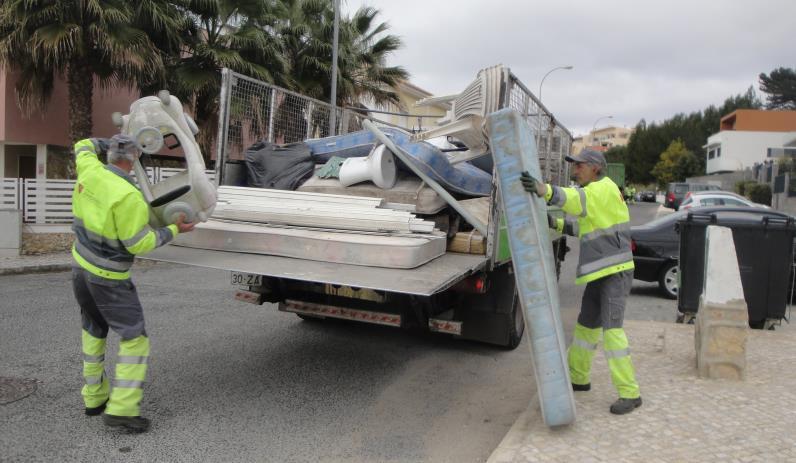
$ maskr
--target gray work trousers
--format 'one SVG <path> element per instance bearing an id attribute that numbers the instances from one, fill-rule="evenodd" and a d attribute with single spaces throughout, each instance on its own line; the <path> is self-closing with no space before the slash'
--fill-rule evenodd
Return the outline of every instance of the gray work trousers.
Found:
<path id="1" fill-rule="evenodd" d="M 582 299 L 581 311 L 578 317 L 578 323 L 587 328 L 593 329 L 598 328 L 609 329 L 622 327 L 627 296 L 630 292 L 633 280 L 633 269 L 609 275 L 591 282 L 587 283 Z"/>
<path id="2" fill-rule="evenodd" d="M 111 280 L 94 275 L 80 267 L 72 267 L 73 288 L 75 296 L 80 307 L 83 328 L 92 336 L 98 338 L 106 338 L 109 328 L 118 334 L 124 340 L 129 340 L 142 335 L 146 335 L 144 322 L 143 309 L 140 303 L 135 286 L 131 280 Z"/>

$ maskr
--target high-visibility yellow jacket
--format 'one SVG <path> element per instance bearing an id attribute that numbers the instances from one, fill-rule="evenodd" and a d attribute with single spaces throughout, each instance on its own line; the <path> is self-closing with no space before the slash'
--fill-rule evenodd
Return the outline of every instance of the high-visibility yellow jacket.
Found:
<path id="1" fill-rule="evenodd" d="M 179 233 L 176 225 L 153 229 L 149 226 L 149 206 L 127 173 L 113 165 L 106 165 L 98 160 L 94 143 L 88 138 L 75 143 L 77 179 L 72 198 L 72 209 L 74 217 L 73 229 L 76 239 L 71 252 L 78 265 L 93 274 L 108 279 L 121 280 L 130 278 L 129 270 L 136 255 L 143 254 L 169 242 Z"/>
<path id="2" fill-rule="evenodd" d="M 549 204 L 558 206 L 566 213 L 577 218 L 556 219 L 556 230 L 580 238 L 580 253 L 576 276 L 576 284 L 584 284 L 609 275 L 634 268 L 630 232 L 629 211 L 616 184 L 609 177 L 605 176 L 582 187 L 569 188 L 547 185 L 546 199 Z"/>

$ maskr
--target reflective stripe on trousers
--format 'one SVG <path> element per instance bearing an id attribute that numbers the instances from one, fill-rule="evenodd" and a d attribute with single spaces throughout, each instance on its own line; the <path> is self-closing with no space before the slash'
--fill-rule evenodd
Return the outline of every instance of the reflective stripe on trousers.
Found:
<path id="1" fill-rule="evenodd" d="M 86 408 L 95 408 L 105 403 L 109 396 L 109 382 L 104 371 L 104 357 L 106 345 L 106 339 L 93 337 L 86 330 L 82 330 L 83 372 L 84 381 L 85 383 L 81 391 Z"/>
<path id="2" fill-rule="evenodd" d="M 639 387 L 635 377 L 634 368 L 630 356 L 628 339 L 623 329 L 619 328 L 604 330 L 604 347 L 606 356 L 614 385 L 618 391 L 620 398 L 636 398 L 640 396 Z"/>
<path id="3" fill-rule="evenodd" d="M 590 371 L 593 357 L 600 340 L 602 328 L 587 328 L 577 322 L 573 334 L 573 341 L 568 350 L 568 361 L 570 373 L 570 377 L 573 384 L 584 385 L 590 383 Z"/>
<path id="4" fill-rule="evenodd" d="M 568 362 L 572 384 L 584 385 L 590 383 L 590 373 L 593 357 L 600 340 L 601 331 L 604 342 L 604 353 L 607 360 L 613 383 L 617 390 L 620 398 L 636 398 L 640 396 L 639 387 L 635 377 L 634 368 L 630 357 L 628 341 L 623 329 L 619 328 L 604 330 L 597 328 L 592 329 L 576 324 L 573 336 L 573 341 L 568 351 Z"/>
<path id="5" fill-rule="evenodd" d="M 140 411 L 139 407 L 143 392 L 143 384 L 146 378 L 146 374 L 150 345 L 148 337 L 142 335 L 132 339 L 121 341 L 116 366 L 116 370 L 113 382 L 113 388 L 110 395 L 110 400 L 106 409 L 107 414 L 119 416 L 140 416 Z"/>

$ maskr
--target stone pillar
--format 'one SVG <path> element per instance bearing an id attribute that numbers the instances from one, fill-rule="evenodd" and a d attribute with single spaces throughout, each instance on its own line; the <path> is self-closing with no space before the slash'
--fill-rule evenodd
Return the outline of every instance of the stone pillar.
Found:
<path id="1" fill-rule="evenodd" d="M 37 144 L 36 147 L 36 179 L 41 180 L 45 180 L 47 177 L 47 144 Z"/>
<path id="2" fill-rule="evenodd" d="M 5 178 L 5 144 L 2 142 L 0 142 L 0 178 Z"/>
<path id="3" fill-rule="evenodd" d="M 705 378 L 717 378 L 741 380 L 745 379 L 746 363 L 746 346 L 748 327 L 748 311 L 744 296 L 732 233 L 728 227 L 707 226 L 704 285 L 695 325 L 695 341 L 698 376 Z"/>
<path id="4" fill-rule="evenodd" d="M 12 257 L 20 255 L 21 246 L 22 212 L 17 209 L 0 209 L 0 257 Z"/>

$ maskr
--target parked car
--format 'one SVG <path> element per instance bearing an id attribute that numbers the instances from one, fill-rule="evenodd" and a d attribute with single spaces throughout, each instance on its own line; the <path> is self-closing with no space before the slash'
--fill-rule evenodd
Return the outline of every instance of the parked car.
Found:
<path id="1" fill-rule="evenodd" d="M 731 192 L 725 191 L 703 191 L 699 192 L 691 192 L 687 193 L 686 197 L 679 206 L 680 209 L 688 209 L 694 207 L 717 206 L 746 207 L 753 207 L 766 209 L 770 209 L 769 206 L 753 202 L 747 198 Z"/>
<path id="2" fill-rule="evenodd" d="M 736 218 L 740 215 L 754 219 L 755 217 L 770 216 L 788 218 L 787 214 L 769 209 L 746 207 L 737 207 L 715 206 L 686 209 L 666 215 L 640 226 L 631 227 L 631 246 L 635 266 L 634 279 L 651 282 L 658 282 L 661 293 L 668 298 L 676 300 L 679 286 L 679 270 L 678 266 L 680 237 L 676 229 L 677 222 L 686 218 L 688 212 L 695 212 L 715 214 L 717 218 L 717 223 L 721 224 L 722 218 Z"/>
<path id="3" fill-rule="evenodd" d="M 646 202 L 656 202 L 656 193 L 657 192 L 648 190 L 649 191 L 643 191 L 639 193 L 639 201 Z"/>
<path id="4" fill-rule="evenodd" d="M 681 203 L 688 192 L 705 191 L 711 191 L 722 190 L 719 186 L 710 184 L 702 183 L 674 182 L 668 184 L 664 202 L 664 207 L 671 208 L 677 211 Z"/>

